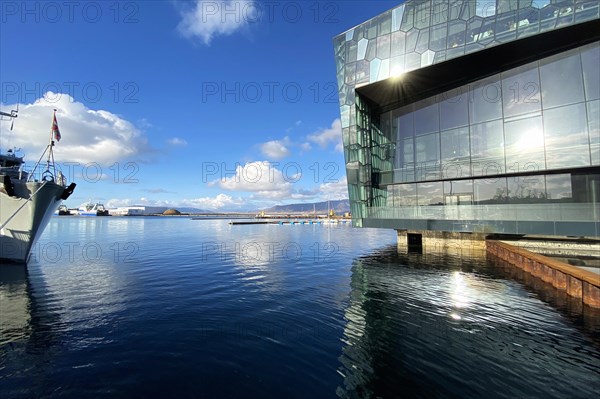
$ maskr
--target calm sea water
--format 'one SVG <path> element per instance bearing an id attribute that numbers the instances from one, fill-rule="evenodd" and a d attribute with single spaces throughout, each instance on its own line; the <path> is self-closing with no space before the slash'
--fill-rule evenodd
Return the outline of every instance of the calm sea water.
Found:
<path id="1" fill-rule="evenodd" d="M 19 267 L 0 267 L 0 398 L 83 397 L 345 398 L 452 397 L 520 398 L 525 397 L 556 398 L 597 397 L 600 391 L 600 315 L 534 280 L 486 259 L 463 259 L 447 255 L 397 254 L 393 231 L 353 229 L 348 226 L 282 226 L 274 225 L 230 226 L 224 220 L 196 221 L 185 218 L 61 218 L 51 221 L 27 270 Z"/>

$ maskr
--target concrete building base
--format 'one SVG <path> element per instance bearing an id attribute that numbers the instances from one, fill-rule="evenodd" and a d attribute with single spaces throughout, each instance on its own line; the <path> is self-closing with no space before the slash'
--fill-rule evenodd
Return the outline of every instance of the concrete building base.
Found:
<path id="1" fill-rule="evenodd" d="M 538 278 L 573 297 L 580 299 L 583 303 L 595 308 L 600 308 L 600 275 L 596 274 L 542 255 L 534 253 L 522 248 L 502 242 L 493 240 L 488 240 L 486 244 L 486 250 L 490 254 L 522 269 L 526 272 Z"/>
<path id="2" fill-rule="evenodd" d="M 465 256 L 480 256 L 485 254 L 486 247 L 486 243 L 485 239 L 487 234 L 483 233 L 471 233 L 417 230 L 397 230 L 397 246 L 399 251 L 404 252 L 443 253 L 447 253 Z"/>

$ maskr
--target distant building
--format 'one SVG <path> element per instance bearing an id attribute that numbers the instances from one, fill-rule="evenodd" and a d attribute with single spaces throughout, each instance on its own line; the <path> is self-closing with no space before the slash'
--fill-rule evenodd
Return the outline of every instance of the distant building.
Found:
<path id="1" fill-rule="evenodd" d="M 141 216 L 148 215 L 161 214 L 168 209 L 167 207 L 147 206 L 128 206 L 126 207 L 108 208 L 110 215 L 115 216 Z"/>
<path id="2" fill-rule="evenodd" d="M 600 236 L 600 37 L 598 0 L 507 0 L 461 1 L 411 0 L 335 37 L 334 42 L 344 147 L 351 211 L 355 226 L 391 228 L 401 230 L 590 236 Z"/>

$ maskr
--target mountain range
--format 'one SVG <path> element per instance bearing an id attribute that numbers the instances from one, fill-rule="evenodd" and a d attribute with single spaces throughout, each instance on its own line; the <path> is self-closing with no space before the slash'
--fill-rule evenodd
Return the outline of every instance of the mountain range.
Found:
<path id="1" fill-rule="evenodd" d="M 262 210 L 266 213 L 281 213 L 285 214 L 300 213 L 311 213 L 315 212 L 319 214 L 326 214 L 328 210 L 333 209 L 335 213 L 339 215 L 350 211 L 349 200 L 346 199 L 342 200 L 336 200 L 313 203 L 303 203 L 280 205 Z"/>

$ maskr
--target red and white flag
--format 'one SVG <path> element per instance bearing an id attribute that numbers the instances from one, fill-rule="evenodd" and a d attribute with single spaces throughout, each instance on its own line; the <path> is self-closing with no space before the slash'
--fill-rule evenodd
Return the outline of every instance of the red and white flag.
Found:
<path id="1" fill-rule="evenodd" d="M 56 117 L 56 116 L 55 112 L 54 115 L 52 127 L 52 134 L 54 138 L 57 142 L 59 142 L 61 138 L 60 130 L 59 129 Z"/>

